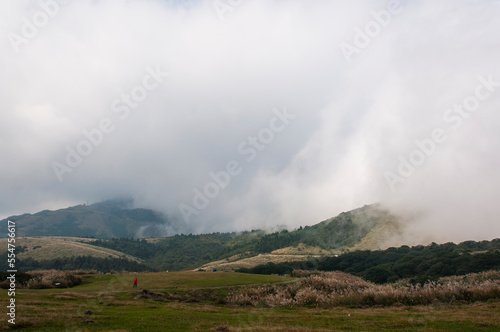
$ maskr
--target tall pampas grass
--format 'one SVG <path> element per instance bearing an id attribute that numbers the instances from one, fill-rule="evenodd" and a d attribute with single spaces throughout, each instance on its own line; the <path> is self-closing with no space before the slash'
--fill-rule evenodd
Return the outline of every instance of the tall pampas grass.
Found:
<path id="1" fill-rule="evenodd" d="M 321 307 L 344 306 L 356 306 L 360 307 L 380 305 L 384 306 L 399 305 L 424 305 L 440 303 L 452 303 L 456 302 L 469 303 L 500 298 L 500 271 L 491 271 L 458 276 L 441 278 L 437 281 L 414 285 L 407 280 L 403 280 L 392 284 L 378 285 L 343 272 L 316 272 L 298 271 L 293 275 L 302 277 L 297 284 L 279 284 L 256 287 L 249 287 L 233 291 L 227 297 L 227 302 L 232 304 L 256 306 L 260 305 L 273 307 L 278 306 L 310 306 Z"/>

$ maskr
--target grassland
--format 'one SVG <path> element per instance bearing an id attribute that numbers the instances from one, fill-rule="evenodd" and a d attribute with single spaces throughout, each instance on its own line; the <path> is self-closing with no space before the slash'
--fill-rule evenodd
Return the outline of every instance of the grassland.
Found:
<path id="1" fill-rule="evenodd" d="M 20 259 L 32 258 L 36 260 L 46 259 L 47 260 L 58 258 L 77 256 L 90 256 L 98 258 L 121 258 L 137 262 L 142 262 L 137 258 L 112 249 L 104 248 L 92 245 L 94 239 L 67 237 L 20 237 L 16 239 L 16 246 L 24 248 L 22 252 L 18 252 L 17 257 Z M 0 246 L 7 249 L 7 238 L 0 239 Z"/>
<path id="2" fill-rule="evenodd" d="M 373 307 L 367 308 L 334 307 L 329 309 L 314 307 L 291 307 L 235 306 L 216 300 L 225 298 L 227 293 L 243 288 L 280 283 L 296 283 L 295 279 L 287 277 L 255 275 L 221 272 L 165 272 L 159 273 L 104 275 L 83 275 L 83 284 L 70 289 L 20 289 L 16 291 L 17 309 L 17 329 L 25 331 L 313 331 L 333 331 L 337 330 L 370 331 L 384 330 L 393 331 L 500 331 L 500 303 L 496 300 L 479 303 L 446 305 Z M 8 300 L 6 292 L 1 292 L 0 298 L 2 307 L 6 306 Z M 139 282 L 138 290 L 132 289 L 132 280 L 137 275 Z M 11 330 L 4 317 L 0 329 Z M 156 300 L 151 294 L 160 296 Z"/>
<path id="3" fill-rule="evenodd" d="M 302 244 L 295 246 L 287 247 L 275 250 L 270 253 L 257 255 L 250 257 L 241 257 L 245 255 L 238 255 L 222 260 L 214 261 L 201 266 L 198 270 L 207 270 L 209 271 L 215 269 L 221 271 L 226 271 L 231 272 L 243 268 L 252 268 L 261 265 L 272 263 L 277 264 L 287 262 L 293 262 L 306 261 L 312 258 L 320 258 L 332 254 L 340 254 L 341 250 L 335 251 L 328 251 L 317 247 L 309 246 Z"/>
<path id="4" fill-rule="evenodd" d="M 221 260 L 212 262 L 204 265 L 196 270 L 207 270 L 209 271 L 214 269 L 222 271 L 234 271 L 243 268 L 252 268 L 257 266 L 266 264 L 271 263 L 280 264 L 278 263 L 293 262 L 306 261 L 312 258 L 317 258 L 324 257 L 321 255 L 297 255 L 275 254 L 259 254 L 259 255 L 247 258 L 235 260 L 236 261 L 225 260 Z"/>

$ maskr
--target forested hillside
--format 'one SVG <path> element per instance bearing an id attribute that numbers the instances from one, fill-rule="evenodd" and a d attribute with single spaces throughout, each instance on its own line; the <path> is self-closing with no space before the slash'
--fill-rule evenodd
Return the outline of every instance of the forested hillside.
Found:
<path id="1" fill-rule="evenodd" d="M 130 236 L 108 239 L 55 237 L 18 238 L 16 252 L 24 263 L 19 268 L 59 268 L 64 269 L 92 266 L 96 269 L 106 270 L 111 269 L 132 269 L 125 262 L 130 260 L 143 265 L 140 269 L 179 270 L 194 269 L 210 262 L 232 258 L 242 259 L 289 248 L 308 248 L 323 255 L 342 252 L 354 247 L 375 229 L 394 222 L 398 219 L 376 205 L 371 205 L 347 212 L 312 226 L 306 226 L 292 231 L 284 230 L 268 234 L 260 229 L 236 233 L 217 233 L 196 235 L 190 234 L 180 234 L 164 238 L 144 239 L 136 239 Z M 45 211 L 13 220 L 17 223 L 18 236 L 38 227 L 36 234 L 53 234 L 61 222 L 65 231 L 78 233 L 93 225 L 99 228 L 101 234 L 121 234 L 130 235 L 130 231 L 142 224 L 141 220 L 158 225 L 162 219 L 149 210 L 139 209 L 130 209 L 122 202 L 106 202 L 89 206 L 79 206 L 53 212 Z M 88 264 L 89 258 L 77 261 L 73 258 L 89 255 L 96 259 L 107 259 L 106 263 L 94 259 Z M 25 223 L 31 217 L 38 221 Z M 66 259 L 61 262 L 53 259 Z M 98 216 L 94 221 L 93 216 Z"/>
<path id="2" fill-rule="evenodd" d="M 107 238 L 128 237 L 138 238 L 147 237 L 162 237 L 172 235 L 167 229 L 182 232 L 187 232 L 181 225 L 174 225 L 173 222 L 160 213 L 152 210 L 139 208 L 132 208 L 132 202 L 125 200 L 116 200 L 88 205 L 79 205 L 54 211 L 45 210 L 34 214 L 26 214 L 10 217 L 0 221 L 0 225 L 5 225 L 0 233 L 0 237 L 6 237 L 7 226 L 7 219 L 16 223 L 16 232 L 18 237 L 55 236 Z"/>
<path id="3" fill-rule="evenodd" d="M 36 261 L 31 258 L 16 261 L 16 268 L 20 271 L 47 270 L 52 270 L 50 269 L 67 271 L 72 270 L 93 270 L 105 273 L 116 271 L 143 272 L 144 271 L 157 271 L 155 268 L 138 262 L 120 258 L 98 258 L 90 256 L 76 256 L 72 257 L 68 257 Z M 0 258 L 4 263 L 0 264 L 3 272 L 9 270 L 7 263 L 7 254 L 2 254 Z"/>
<path id="4" fill-rule="evenodd" d="M 290 274 L 293 270 L 300 269 L 327 271 L 341 271 L 352 274 L 377 283 L 390 282 L 405 278 L 412 278 L 416 281 L 436 280 L 441 277 L 455 275 L 460 275 L 491 270 L 500 270 L 500 238 L 490 241 L 467 241 L 459 244 L 447 243 L 439 245 L 434 243 L 427 246 L 404 246 L 374 251 L 355 251 L 338 256 L 326 257 L 319 259 L 312 259 L 306 262 L 291 262 L 279 264 L 268 264 L 249 269 L 242 269 L 238 272 L 264 274 Z"/>
<path id="5" fill-rule="evenodd" d="M 376 226 L 395 219 L 391 214 L 375 205 L 371 205 L 347 212 L 342 213 L 336 217 L 312 226 L 301 227 L 293 231 L 285 230 L 268 234 L 260 230 L 255 230 L 239 233 L 218 233 L 198 235 L 177 235 L 163 239 L 157 239 L 153 241 L 128 239 L 120 239 L 98 240 L 92 244 L 115 250 L 143 259 L 159 269 L 176 270 L 193 269 L 209 262 L 228 258 L 237 255 L 241 257 L 249 257 L 283 248 L 304 244 L 331 251 L 340 252 L 356 245 Z"/>

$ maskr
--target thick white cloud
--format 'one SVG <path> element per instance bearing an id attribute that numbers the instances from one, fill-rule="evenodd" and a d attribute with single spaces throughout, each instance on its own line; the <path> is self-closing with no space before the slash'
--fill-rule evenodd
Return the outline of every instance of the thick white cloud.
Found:
<path id="1" fill-rule="evenodd" d="M 211 1 L 72 1 L 52 7 L 53 15 L 45 25 L 42 5 L 54 1 L 8 1 L 0 3 L 0 108 L 0 151 L 3 157 L 0 172 L 0 212 L 2 216 L 124 196 L 133 196 L 137 205 L 157 209 L 182 220 L 179 204 L 192 207 L 196 190 L 213 181 L 209 173 L 222 171 L 234 159 L 242 169 L 187 222 L 197 231 L 213 231 L 311 224 L 364 204 L 381 202 L 398 213 L 414 216 L 407 230 L 413 239 L 442 241 L 500 237 L 498 211 L 500 151 L 500 86 L 481 88 L 482 97 L 474 111 L 448 114 L 447 110 L 475 95 L 480 78 L 500 82 L 499 60 L 500 1 L 399 1 L 370 1 L 241 1 L 220 16 Z M 91 131 L 101 126 L 110 130 L 73 171 L 63 174 L 61 183 L 53 168 L 53 161 L 66 165 L 67 146 L 74 149 L 86 139 L 82 131 Z M 392 190 L 386 179 L 387 171 L 399 176 L 400 158 L 420 157 L 415 141 L 426 141 L 438 127 L 446 137 L 403 182 L 394 183 Z M 284 109 L 295 116 L 283 127 L 272 119 Z M 26 38 L 26 21 L 33 23 L 33 16 L 39 20 L 38 32 Z M 251 152 L 251 138 L 260 136 L 267 143 Z M 138 99 L 145 99 L 127 106 L 122 96 L 134 93 Z M 15 48 L 12 44 L 13 33 L 25 39 Z M 158 68 L 157 80 L 146 76 Z M 369 37 L 360 36 L 358 32 L 367 29 Z M 367 44 L 352 52 L 358 42 Z M 388 15 L 388 8 L 398 10 Z"/>

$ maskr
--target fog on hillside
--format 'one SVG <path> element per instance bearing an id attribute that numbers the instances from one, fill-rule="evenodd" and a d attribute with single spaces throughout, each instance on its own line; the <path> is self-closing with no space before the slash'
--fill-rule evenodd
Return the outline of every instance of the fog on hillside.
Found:
<path id="1" fill-rule="evenodd" d="M 288 1 L 122 0 L 104 1 L 21 0 L 0 2 L 0 11 L 0 119 L 0 217 L 124 197 L 133 198 L 134 206 L 157 210 L 198 233 L 310 225 L 352 209 L 378 202 L 408 222 L 402 240 L 414 242 L 479 240 L 500 237 L 499 207 L 496 201 L 500 194 L 500 120 L 499 23 L 500 1 L 430 0 Z"/>

